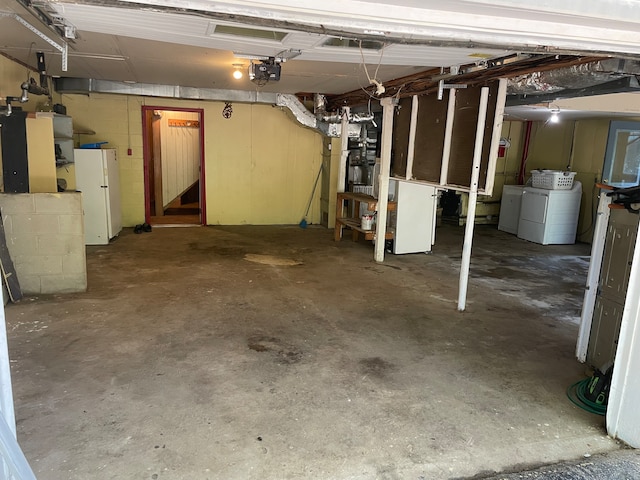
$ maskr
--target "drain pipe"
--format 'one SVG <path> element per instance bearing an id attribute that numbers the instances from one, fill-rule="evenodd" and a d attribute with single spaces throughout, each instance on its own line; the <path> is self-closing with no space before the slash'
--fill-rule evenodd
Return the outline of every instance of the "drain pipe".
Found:
<path id="1" fill-rule="evenodd" d="M 533 122 L 527 120 L 526 124 L 525 135 L 523 149 L 518 176 L 518 185 L 524 185 L 524 180 L 526 173 L 526 165 L 528 157 L 532 130 Z"/>

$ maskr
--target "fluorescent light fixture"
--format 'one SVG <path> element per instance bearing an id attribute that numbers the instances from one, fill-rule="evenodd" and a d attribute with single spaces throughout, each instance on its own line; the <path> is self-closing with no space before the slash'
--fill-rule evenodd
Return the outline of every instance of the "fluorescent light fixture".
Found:
<path id="1" fill-rule="evenodd" d="M 243 27 L 231 25 L 217 24 L 210 22 L 205 35 L 212 36 L 220 35 L 241 37 L 269 41 L 282 42 L 289 32 L 281 31 Z"/>
<path id="2" fill-rule="evenodd" d="M 324 47 L 332 47 L 347 48 L 368 50 L 379 51 L 384 47 L 384 43 L 379 41 L 371 40 L 363 40 L 361 41 L 349 38 L 330 37 L 321 45 Z"/>

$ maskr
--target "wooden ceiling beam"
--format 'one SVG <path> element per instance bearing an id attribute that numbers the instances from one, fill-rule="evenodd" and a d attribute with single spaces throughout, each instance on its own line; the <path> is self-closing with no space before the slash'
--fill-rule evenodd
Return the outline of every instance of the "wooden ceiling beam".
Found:
<path id="1" fill-rule="evenodd" d="M 522 75 L 559 69 L 601 60 L 605 57 L 584 57 L 547 55 L 543 56 L 537 55 L 524 60 L 486 68 L 456 75 L 444 76 L 440 68 L 434 68 L 415 74 L 384 82 L 385 96 L 396 96 L 400 98 L 415 95 L 431 94 L 437 91 L 439 79 L 445 78 L 448 83 L 463 83 L 469 85 L 476 85 L 500 78 L 512 78 Z M 327 111 L 334 111 L 344 106 L 352 107 L 366 104 L 372 98 L 378 101 L 379 97 L 374 96 L 375 86 L 365 88 L 338 95 L 327 96 Z M 468 68 L 474 67 L 471 64 Z"/>

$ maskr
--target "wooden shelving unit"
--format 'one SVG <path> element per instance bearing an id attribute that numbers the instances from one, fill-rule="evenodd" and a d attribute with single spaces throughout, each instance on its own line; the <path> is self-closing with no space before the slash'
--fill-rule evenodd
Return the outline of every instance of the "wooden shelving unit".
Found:
<path id="1" fill-rule="evenodd" d="M 361 204 L 366 203 L 368 211 L 377 211 L 377 206 L 378 200 L 372 196 L 360 193 L 348 192 L 341 192 L 337 194 L 336 211 L 336 220 L 334 232 L 334 237 L 335 241 L 340 241 L 342 237 L 343 228 L 347 227 L 352 230 L 352 237 L 353 241 L 357 241 L 361 232 L 366 240 L 373 240 L 376 232 L 375 229 L 365 230 L 361 228 L 361 221 L 359 213 Z M 387 210 L 392 211 L 396 209 L 397 202 L 388 202 Z M 393 233 L 392 229 L 387 229 L 384 239 L 393 239 Z"/>

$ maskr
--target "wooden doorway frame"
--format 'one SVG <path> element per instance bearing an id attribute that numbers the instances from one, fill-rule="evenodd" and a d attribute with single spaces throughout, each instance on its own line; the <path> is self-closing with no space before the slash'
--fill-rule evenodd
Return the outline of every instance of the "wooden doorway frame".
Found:
<path id="1" fill-rule="evenodd" d="M 206 194 L 204 140 L 204 109 L 200 108 L 186 108 L 162 106 L 153 106 L 143 105 L 141 111 L 142 116 L 143 138 L 144 189 L 145 215 L 145 222 L 149 223 L 151 216 L 150 180 L 149 175 L 152 160 L 149 142 L 148 130 L 151 126 L 147 120 L 147 112 L 156 110 L 197 113 L 199 122 L 200 164 L 199 180 L 200 188 L 199 196 L 200 210 L 200 225 L 206 225 Z"/>

